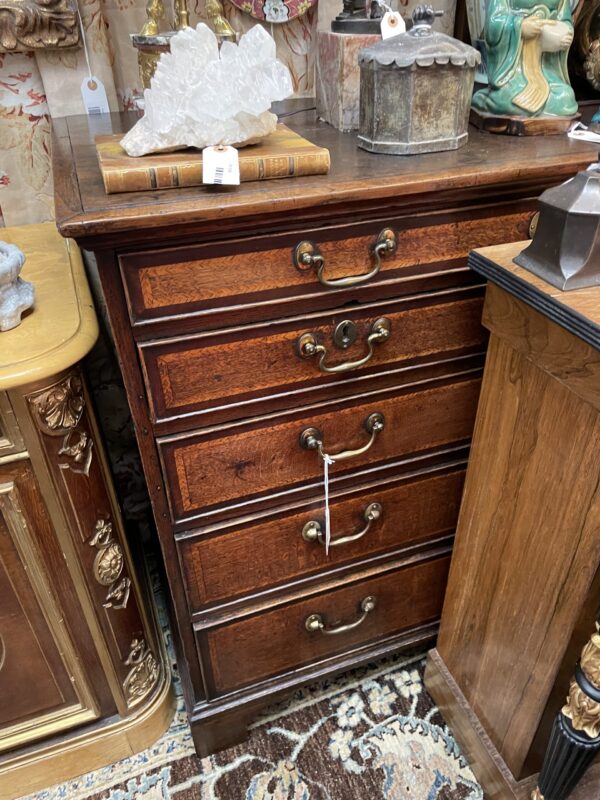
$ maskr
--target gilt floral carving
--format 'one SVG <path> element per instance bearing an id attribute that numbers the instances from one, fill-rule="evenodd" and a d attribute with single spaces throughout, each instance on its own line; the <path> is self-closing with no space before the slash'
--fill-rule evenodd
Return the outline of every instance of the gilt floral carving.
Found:
<path id="1" fill-rule="evenodd" d="M 570 685 L 567 702 L 562 711 L 563 715 L 570 719 L 574 730 L 583 731 L 592 739 L 596 739 L 600 734 L 600 704 L 587 695 L 580 687 L 577 681 L 573 680 Z M 587 679 L 596 689 L 600 690 L 600 624 L 596 621 L 596 631 L 585 646 L 582 652 L 580 660 L 580 666 Z"/>
<path id="2" fill-rule="evenodd" d="M 35 409 L 41 423 L 48 433 L 52 435 L 61 435 L 76 428 L 82 416 L 85 403 L 81 378 L 78 374 L 73 374 L 30 400 Z"/>
<path id="3" fill-rule="evenodd" d="M 121 545 L 114 539 L 112 522 L 100 519 L 96 523 L 93 534 L 88 543 L 97 549 L 93 565 L 93 573 L 96 580 L 101 586 L 109 587 L 103 607 L 108 608 L 121 609 L 127 606 L 131 588 L 131 579 L 127 576 L 122 576 L 125 560 Z"/>
<path id="4" fill-rule="evenodd" d="M 74 0 L 0 0 L 0 51 L 7 52 L 28 51 L 34 49 L 50 49 L 76 47 L 80 42 L 80 36 L 76 6 Z"/>
<path id="5" fill-rule="evenodd" d="M 126 676 L 123 686 L 129 708 L 135 706 L 149 694 L 157 683 L 160 673 L 159 665 L 143 638 L 134 638 L 131 643 L 130 652 L 124 663 L 131 668 Z"/>

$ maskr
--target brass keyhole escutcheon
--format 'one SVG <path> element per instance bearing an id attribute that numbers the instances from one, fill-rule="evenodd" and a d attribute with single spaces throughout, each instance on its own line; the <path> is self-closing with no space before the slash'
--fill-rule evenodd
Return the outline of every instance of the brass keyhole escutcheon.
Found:
<path id="1" fill-rule="evenodd" d="M 334 331 L 333 338 L 334 344 L 341 349 L 347 349 L 356 341 L 358 333 L 357 325 L 351 320 L 344 320 L 337 325 Z"/>

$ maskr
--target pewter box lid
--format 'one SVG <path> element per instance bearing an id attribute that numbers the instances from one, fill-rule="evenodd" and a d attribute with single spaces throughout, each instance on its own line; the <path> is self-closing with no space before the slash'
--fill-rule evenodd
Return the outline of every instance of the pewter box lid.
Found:
<path id="1" fill-rule="evenodd" d="M 394 65 L 400 68 L 407 68 L 415 64 L 425 67 L 435 64 L 445 65 L 449 63 L 458 66 L 476 67 L 482 57 L 476 49 L 445 34 L 432 30 L 433 17 L 437 14 L 429 7 L 419 6 L 413 14 L 414 24 L 409 31 L 366 47 L 359 54 L 359 65 L 372 63 L 384 66 Z"/>

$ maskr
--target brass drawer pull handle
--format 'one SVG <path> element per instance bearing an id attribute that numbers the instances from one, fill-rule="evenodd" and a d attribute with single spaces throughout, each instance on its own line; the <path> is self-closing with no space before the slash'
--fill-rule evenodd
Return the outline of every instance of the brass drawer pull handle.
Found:
<path id="1" fill-rule="evenodd" d="M 331 540 L 330 547 L 347 544 L 358 540 L 365 536 L 371 528 L 372 524 L 380 519 L 383 511 L 381 504 L 375 502 L 369 504 L 364 510 L 363 516 L 366 524 L 359 532 L 351 535 L 344 536 Z M 321 523 L 316 520 L 311 520 L 305 524 L 302 530 L 302 538 L 307 542 L 314 542 L 318 541 L 321 545 L 325 546 L 325 536 L 323 532 Z"/>
<path id="2" fill-rule="evenodd" d="M 366 453 L 374 443 L 379 433 L 384 429 L 385 421 L 384 415 L 378 412 L 373 412 L 365 421 L 364 426 L 367 432 L 371 434 L 370 439 L 363 447 L 355 450 L 348 450 L 337 453 L 325 453 L 324 448 L 323 435 L 318 428 L 310 427 L 303 430 L 300 435 L 300 444 L 303 449 L 312 450 L 317 450 L 323 459 L 327 454 L 330 459 L 336 462 L 349 459 Z"/>
<path id="3" fill-rule="evenodd" d="M 382 257 L 396 252 L 397 246 L 397 234 L 392 230 L 386 227 L 380 233 L 371 248 L 373 265 L 370 271 L 354 276 L 349 276 L 331 280 L 326 279 L 324 275 L 325 267 L 325 259 L 316 244 L 307 240 L 300 242 L 296 247 L 294 253 L 294 265 L 301 270 L 315 269 L 317 277 L 321 284 L 329 288 L 338 288 L 349 287 L 366 282 L 378 274 L 382 264 Z"/>
<path id="4" fill-rule="evenodd" d="M 361 614 L 358 619 L 351 623 L 345 624 L 335 627 L 327 627 L 320 614 L 310 614 L 305 621 L 305 627 L 308 632 L 320 632 L 327 635 L 332 635 L 344 633 L 352 630 L 360 626 L 371 612 L 376 608 L 376 598 L 373 596 L 367 596 L 362 601 L 360 605 Z"/>
<path id="5" fill-rule="evenodd" d="M 314 333 L 305 333 L 300 336 L 297 343 L 299 355 L 304 358 L 311 358 L 316 355 L 320 355 L 318 366 L 322 373 L 340 373 L 350 371 L 363 366 L 371 359 L 374 353 L 374 346 L 387 341 L 391 333 L 391 321 L 386 318 L 379 318 L 372 324 L 370 333 L 367 339 L 368 353 L 359 360 L 328 366 L 325 362 L 327 355 L 327 349 L 323 344 L 318 344 Z"/>

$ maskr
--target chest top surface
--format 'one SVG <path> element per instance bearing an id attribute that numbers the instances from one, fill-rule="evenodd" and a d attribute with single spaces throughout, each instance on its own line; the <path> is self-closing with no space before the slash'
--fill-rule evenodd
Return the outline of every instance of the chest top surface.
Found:
<path id="1" fill-rule="evenodd" d="M 470 128 L 468 145 L 456 151 L 403 157 L 368 153 L 358 148 L 355 134 L 343 134 L 325 123 L 319 122 L 313 110 L 303 111 L 311 100 L 289 101 L 276 111 L 292 113 L 282 119 L 287 125 L 311 141 L 330 150 L 331 169 L 328 175 L 250 182 L 237 187 L 199 187 L 106 195 L 97 161 L 95 139 L 96 134 L 126 132 L 138 118 L 132 113 L 105 115 L 98 117 L 75 116 L 53 121 L 53 158 L 57 225 L 62 235 L 86 240 L 86 246 L 98 239 L 114 238 L 125 232 L 144 231 L 154 238 L 172 227 L 185 235 L 185 226 L 218 225 L 235 220 L 293 217 L 294 223 L 322 218 L 326 210 L 331 215 L 339 211 L 406 203 L 417 195 L 427 196 L 429 203 L 442 196 L 447 207 L 458 196 L 481 197 L 486 189 L 509 192 L 516 187 L 532 186 L 536 195 L 543 186 L 556 184 L 596 159 L 596 147 L 588 143 L 573 141 L 564 136 L 536 137 L 499 137 Z"/>
<path id="2" fill-rule="evenodd" d="M 474 270 L 580 338 L 600 351 L 600 286 L 586 288 L 569 291 L 563 291 L 553 286 L 534 274 L 514 263 L 513 260 L 530 242 L 521 242 L 478 249 L 469 255 L 469 264 Z"/>

